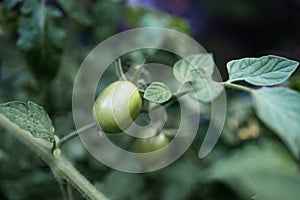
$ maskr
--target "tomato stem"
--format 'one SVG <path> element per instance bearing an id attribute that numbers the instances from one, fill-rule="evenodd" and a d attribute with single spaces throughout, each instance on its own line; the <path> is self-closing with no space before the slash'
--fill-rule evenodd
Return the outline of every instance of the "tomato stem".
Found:
<path id="1" fill-rule="evenodd" d="M 194 90 L 192 89 L 187 89 L 185 90 L 184 90 L 174 93 L 171 98 L 167 101 L 163 103 L 162 106 L 169 106 L 173 104 L 173 103 L 177 101 L 178 98 L 187 94 L 191 92 L 192 91 Z M 159 108 L 161 105 L 162 104 L 156 104 L 149 109 L 150 110 L 151 110 Z"/>
<path id="2" fill-rule="evenodd" d="M 252 93 L 253 90 L 251 88 L 244 86 L 232 83 L 228 81 L 223 83 L 224 87 L 238 90 L 249 93 Z"/>
<path id="3" fill-rule="evenodd" d="M 131 82 L 136 85 L 137 85 L 138 81 L 140 78 L 142 74 L 143 66 L 144 65 L 139 65 L 135 67 L 136 69 L 135 73 L 134 74 L 130 79 L 130 83 Z"/>
<path id="4" fill-rule="evenodd" d="M 44 140 L 41 140 L 33 137 L 29 132 L 19 128 L 17 125 L 10 121 L 6 118 L 0 114 L 0 126 L 6 129 L 16 137 L 26 144 L 33 152 L 40 156 L 43 161 L 48 164 L 52 171 L 58 181 L 65 180 L 80 192 L 84 196 L 92 200 L 106 200 L 107 198 L 90 183 L 82 174 L 77 171 L 73 165 L 61 156 L 57 158 L 54 157 L 51 151 L 51 147 L 49 143 Z"/>
<path id="5" fill-rule="evenodd" d="M 95 128 L 97 125 L 94 123 L 90 123 L 92 124 L 88 124 L 84 126 L 77 130 L 75 130 L 69 133 L 62 138 L 61 138 L 57 144 L 58 149 L 59 148 L 66 142 L 70 140 L 75 137 L 76 137 L 80 134 L 92 128 Z"/>
<path id="6" fill-rule="evenodd" d="M 118 58 L 116 62 L 116 73 L 120 80 L 127 81 L 127 79 L 122 68 L 121 59 Z"/>

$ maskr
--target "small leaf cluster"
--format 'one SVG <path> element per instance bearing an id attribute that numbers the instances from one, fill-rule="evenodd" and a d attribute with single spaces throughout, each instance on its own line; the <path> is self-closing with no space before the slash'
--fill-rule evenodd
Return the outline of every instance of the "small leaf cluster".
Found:
<path id="1" fill-rule="evenodd" d="M 194 55 L 178 61 L 174 66 L 174 74 L 179 80 L 191 82 L 198 99 L 201 102 L 209 102 L 218 97 L 225 87 L 233 88 L 251 93 L 253 104 L 258 117 L 263 122 L 281 138 L 296 158 L 300 159 L 300 137 L 299 133 L 300 127 L 300 94 L 297 92 L 285 87 L 277 86 L 287 80 L 297 68 L 299 64 L 297 61 L 290 60 L 282 57 L 271 55 L 255 58 L 245 58 L 231 61 L 227 63 L 227 68 L 229 75 L 229 79 L 225 82 L 215 82 L 212 78 L 214 64 L 207 65 L 206 62 L 211 56 L 209 53 L 204 55 Z M 233 83 L 239 81 L 244 81 L 254 86 L 260 86 L 256 89 L 251 87 L 247 87 Z M 267 86 L 275 86 L 273 87 L 265 87 Z"/>
<path id="2" fill-rule="evenodd" d="M 217 82 L 212 79 L 215 65 L 211 54 L 197 54 L 181 59 L 174 64 L 173 69 L 174 76 L 182 83 L 190 83 L 198 101 L 202 103 L 208 103 L 214 101 L 224 91 L 224 87 L 232 88 L 250 93 L 253 100 L 253 104 L 256 114 L 263 123 L 277 134 L 290 150 L 293 155 L 298 159 L 300 158 L 300 137 L 299 133 L 300 127 L 300 94 L 286 87 L 278 86 L 287 80 L 297 68 L 299 64 L 297 61 L 290 60 L 282 57 L 271 55 L 255 58 L 246 58 L 234 60 L 227 63 L 227 68 L 229 75 L 229 79 L 224 82 Z M 175 96 L 165 84 L 160 82 L 154 82 L 145 89 L 144 96 L 145 99 L 158 104 L 164 104 L 172 100 Z M 248 87 L 234 83 L 243 81 L 259 88 Z M 276 86 L 274 87 L 266 87 L 268 86 Z"/>

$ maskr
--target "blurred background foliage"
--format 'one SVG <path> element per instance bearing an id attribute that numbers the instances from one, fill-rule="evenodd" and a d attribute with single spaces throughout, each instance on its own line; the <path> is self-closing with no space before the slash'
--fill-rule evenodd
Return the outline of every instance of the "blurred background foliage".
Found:
<path id="1" fill-rule="evenodd" d="M 300 54 L 300 2 L 296 0 L 270 0 L 252 1 L 226 0 L 222 1 L 212 0 L 91 0 L 84 1 L 67 0 L 1 0 L 0 8 L 0 103 L 13 100 L 34 101 L 45 107 L 53 120 L 58 135 L 62 136 L 74 129 L 72 114 L 72 88 L 76 73 L 81 63 L 90 50 L 106 38 L 125 30 L 137 27 L 154 26 L 174 29 L 194 37 L 208 52 L 212 52 L 223 79 L 227 80 L 225 65 L 230 60 L 243 57 L 257 57 L 268 54 L 274 54 L 297 60 Z M 227 119 L 221 139 L 207 158 L 201 160 L 197 157 L 209 120 L 202 120 L 197 137 L 192 145 L 181 158 L 166 168 L 148 174 L 129 174 L 116 171 L 101 164 L 88 153 L 77 138 L 65 145 L 62 151 L 84 175 L 111 199 L 203 199 L 207 200 L 220 199 L 282 199 L 293 200 L 298 198 L 300 185 L 299 162 L 293 158 L 279 139 L 259 121 L 253 112 L 250 98 L 246 95 L 229 90 Z M 35 155 L 20 142 L 4 131 L 0 129 L 0 199 L 62 199 L 59 188 L 48 167 Z M 129 54 L 121 58 L 125 70 L 132 65 L 143 62 L 146 55 L 148 62 L 157 62 L 173 65 L 176 60 L 175 56 L 165 52 L 142 51 Z M 300 92 L 300 74 L 298 70 L 286 84 Z M 112 71 L 103 81 L 107 83 L 118 79 Z M 74 199 L 84 199 L 74 191 Z"/>

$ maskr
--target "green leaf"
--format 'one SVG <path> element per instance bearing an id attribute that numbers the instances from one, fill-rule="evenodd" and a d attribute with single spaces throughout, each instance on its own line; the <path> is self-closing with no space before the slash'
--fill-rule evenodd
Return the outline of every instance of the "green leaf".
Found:
<path id="1" fill-rule="evenodd" d="M 215 66 L 212 54 L 197 54 L 189 56 L 187 58 L 183 59 L 181 59 L 174 64 L 173 69 L 174 76 L 179 80 L 185 82 L 191 81 L 193 80 L 192 71 L 196 69 L 203 69 L 207 75 L 207 76 L 211 77 L 213 73 L 214 67 Z"/>
<path id="2" fill-rule="evenodd" d="M 174 76 L 179 80 L 183 82 L 192 82 L 192 86 L 196 95 L 197 100 L 204 103 L 207 103 L 212 101 L 219 96 L 224 89 L 223 85 L 219 83 L 212 80 L 213 71 L 215 66 L 212 54 L 197 54 L 186 57 L 186 59 L 182 59 L 178 61 L 174 64 L 173 71 Z"/>
<path id="3" fill-rule="evenodd" d="M 142 193 L 143 189 L 144 182 L 143 177 L 136 174 L 133 174 L 121 172 L 113 170 L 111 170 L 101 182 L 96 182 L 96 187 L 102 192 L 112 199 L 135 199 L 136 195 Z M 140 199 L 140 194 L 139 196 L 137 199 Z"/>
<path id="4" fill-rule="evenodd" d="M 193 192 L 194 189 L 197 189 L 199 181 L 198 177 L 195 175 L 201 170 L 200 165 L 196 165 L 190 162 L 179 162 L 177 163 L 169 166 L 167 171 L 169 172 L 167 174 L 165 170 L 156 175 L 160 178 L 157 179 L 165 185 L 161 191 L 161 199 L 168 200 L 173 200 L 177 199 L 178 200 L 189 199 L 189 195 L 190 197 Z M 169 183 L 167 184 L 164 183 Z"/>
<path id="5" fill-rule="evenodd" d="M 267 88 L 263 87 L 263 88 L 253 91 L 252 95 L 254 100 L 255 109 L 258 116 L 263 122 L 279 136 L 288 147 L 296 158 L 299 158 L 300 154 L 300 104 L 300 94 L 294 91 L 287 88 L 282 87 L 272 88 Z"/>
<path id="6" fill-rule="evenodd" d="M 92 20 L 91 18 L 86 11 L 88 9 L 85 9 L 83 4 L 85 4 L 84 1 L 70 0 L 58 0 L 59 3 L 68 14 L 75 20 L 80 23 L 84 25 L 90 25 L 92 24 Z"/>
<path id="7" fill-rule="evenodd" d="M 30 101 L 26 103 L 17 101 L 11 101 L 13 102 L 9 102 L 0 104 L 0 114 L 1 114 L 20 127 L 20 128 L 30 132 L 35 137 L 39 138 L 43 137 L 44 138 L 48 138 L 51 142 L 54 138 L 54 128 L 52 124 L 52 122 L 44 108 Z"/>
<path id="8" fill-rule="evenodd" d="M 147 87 L 144 94 L 144 98 L 155 103 L 161 104 L 167 101 L 172 97 L 172 93 L 168 87 L 163 83 L 159 82 L 154 82 L 149 86 Z"/>
<path id="9" fill-rule="evenodd" d="M 28 63 L 31 70 L 36 78 L 41 82 L 49 82 L 56 75 L 60 61 L 60 57 L 62 53 L 64 43 L 65 35 L 65 30 L 62 23 L 63 16 L 60 10 L 56 8 L 51 6 L 47 6 L 42 2 L 35 0 L 26 0 L 21 10 L 22 17 L 18 29 L 19 37 L 17 41 L 17 45 L 25 54 Z"/>
<path id="10" fill-rule="evenodd" d="M 192 72 L 192 76 L 193 80 L 192 83 L 192 87 L 194 90 L 197 100 L 204 103 L 208 103 L 212 101 L 218 97 L 222 92 L 224 89 L 223 85 L 220 83 L 216 82 L 209 77 L 205 74 L 204 70 L 195 70 Z"/>
<path id="11" fill-rule="evenodd" d="M 153 26 L 157 27 L 161 27 L 168 28 L 179 31 L 183 33 L 191 33 L 191 28 L 187 20 L 183 18 L 173 15 L 169 15 L 163 12 L 161 12 L 157 10 L 152 10 L 135 7 L 129 7 L 125 10 L 125 14 L 124 16 L 126 21 L 135 27 L 153 27 Z"/>
<path id="12" fill-rule="evenodd" d="M 280 199 L 298 199 L 299 193 L 300 176 L 297 168 L 297 164 L 280 143 L 264 139 L 238 149 L 226 155 L 207 170 L 204 176 L 207 175 L 208 180 L 221 181 L 227 184 L 238 194 L 245 199 L 269 200 Z"/>
<path id="13" fill-rule="evenodd" d="M 3 3 L 4 10 L 9 10 L 14 9 L 12 8 L 18 4 L 16 3 L 18 3 L 22 0 L 4 0 Z"/>
<path id="14" fill-rule="evenodd" d="M 268 55 L 270 56 L 265 56 L 258 58 L 245 58 L 231 61 L 227 63 L 227 67 L 229 74 L 229 80 L 234 81 L 243 80 L 251 84 L 261 86 L 265 86 L 279 84 L 287 80 L 296 69 L 299 63 L 295 61 L 280 57 L 276 56 Z"/>

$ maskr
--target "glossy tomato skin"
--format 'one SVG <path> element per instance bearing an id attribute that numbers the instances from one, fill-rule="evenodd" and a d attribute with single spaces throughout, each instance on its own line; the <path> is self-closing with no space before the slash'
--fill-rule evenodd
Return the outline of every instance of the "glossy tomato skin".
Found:
<path id="1" fill-rule="evenodd" d="M 166 154 L 167 156 L 167 148 L 163 148 L 169 144 L 170 140 L 168 137 L 161 133 L 149 138 L 145 138 L 137 139 L 134 144 L 134 152 L 138 153 L 142 153 L 143 154 L 136 154 L 135 158 L 140 167 L 145 168 L 151 168 L 151 166 L 156 164 L 161 161 Z M 147 155 L 143 153 L 150 153 L 152 153 Z"/>
<path id="2" fill-rule="evenodd" d="M 122 131 L 129 127 L 134 119 L 136 119 L 141 111 L 142 105 L 142 99 L 140 95 L 137 87 L 132 83 L 128 81 L 118 81 L 109 85 L 100 93 L 95 102 L 93 108 L 93 115 L 94 119 L 99 126 L 101 130 L 107 133 L 117 133 Z"/>

